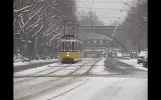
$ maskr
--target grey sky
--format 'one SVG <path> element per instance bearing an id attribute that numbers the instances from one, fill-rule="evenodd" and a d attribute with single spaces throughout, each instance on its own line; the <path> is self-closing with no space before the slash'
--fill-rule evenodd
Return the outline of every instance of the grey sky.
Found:
<path id="1" fill-rule="evenodd" d="M 79 13 L 82 9 L 83 10 L 87 12 L 90 10 L 91 10 L 97 14 L 100 20 L 102 20 L 106 25 L 110 24 L 111 21 L 116 21 L 116 20 L 120 22 L 122 22 L 127 14 L 126 15 L 126 11 L 123 9 L 127 9 L 128 7 L 128 6 L 123 4 L 126 2 L 128 2 L 130 5 L 133 0 L 80 0 L 76 0 L 77 2 L 78 10 L 77 15 L 79 16 L 79 15 L 78 11 Z M 119 10 L 123 10 L 122 12 Z M 119 18 L 121 17 L 121 19 L 117 19 Z M 134 1 L 138 1 L 136 0 L 134 0 Z M 93 8 L 91 9 L 88 8 Z M 82 16 L 81 14 L 80 16 Z M 117 3 L 114 3 L 115 2 Z M 104 9 L 105 8 L 107 9 Z"/>

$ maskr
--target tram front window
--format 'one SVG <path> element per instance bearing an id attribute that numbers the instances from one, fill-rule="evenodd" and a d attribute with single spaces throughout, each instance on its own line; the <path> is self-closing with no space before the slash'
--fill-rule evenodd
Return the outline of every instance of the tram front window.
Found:
<path id="1" fill-rule="evenodd" d="M 72 42 L 72 49 L 74 52 L 75 48 L 75 42 Z"/>
<path id="2" fill-rule="evenodd" d="M 65 42 L 65 51 L 72 51 L 72 46 L 71 42 Z"/>
<path id="3" fill-rule="evenodd" d="M 65 49 L 64 50 L 65 43 L 63 41 L 61 45 L 61 50 L 64 51 Z"/>

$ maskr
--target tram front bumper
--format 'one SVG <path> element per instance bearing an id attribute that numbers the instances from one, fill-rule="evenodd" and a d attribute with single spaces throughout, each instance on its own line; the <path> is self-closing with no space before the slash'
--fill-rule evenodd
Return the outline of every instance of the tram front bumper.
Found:
<path id="1" fill-rule="evenodd" d="M 73 58 L 64 58 L 63 57 L 62 62 L 73 62 L 74 61 Z"/>

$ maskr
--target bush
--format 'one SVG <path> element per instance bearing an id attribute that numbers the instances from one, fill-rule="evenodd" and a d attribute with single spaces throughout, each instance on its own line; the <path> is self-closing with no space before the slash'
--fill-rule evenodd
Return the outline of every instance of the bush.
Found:
<path id="1" fill-rule="evenodd" d="M 22 61 L 25 62 L 30 62 L 31 60 L 29 58 L 23 57 Z"/>
<path id="2" fill-rule="evenodd" d="M 41 59 L 40 55 L 39 54 L 35 54 L 34 59 L 39 60 L 37 59 Z"/>
<path id="3" fill-rule="evenodd" d="M 41 55 L 41 59 L 44 60 L 47 58 L 43 55 Z"/>
<path id="4" fill-rule="evenodd" d="M 52 60 L 54 56 L 51 54 L 49 54 L 49 56 Z"/>
<path id="5" fill-rule="evenodd" d="M 51 59 L 51 57 L 49 56 L 47 56 L 46 59 Z"/>

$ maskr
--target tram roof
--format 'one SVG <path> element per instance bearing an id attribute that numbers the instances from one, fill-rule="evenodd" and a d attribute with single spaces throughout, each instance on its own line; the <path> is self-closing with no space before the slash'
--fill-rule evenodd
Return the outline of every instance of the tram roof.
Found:
<path id="1" fill-rule="evenodd" d="M 80 40 L 76 39 L 60 39 L 60 41 L 65 41 L 70 42 L 68 41 L 75 42 L 82 42 Z"/>

